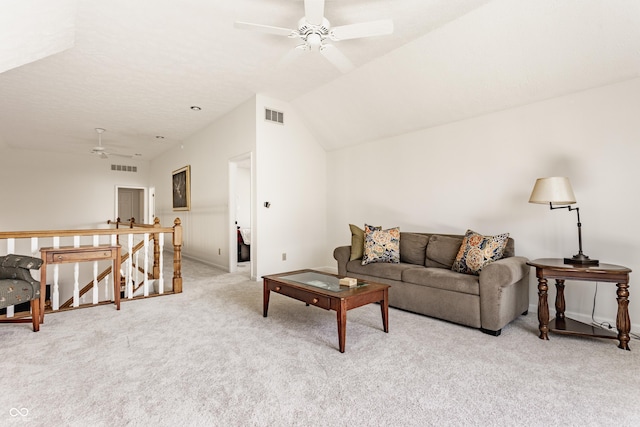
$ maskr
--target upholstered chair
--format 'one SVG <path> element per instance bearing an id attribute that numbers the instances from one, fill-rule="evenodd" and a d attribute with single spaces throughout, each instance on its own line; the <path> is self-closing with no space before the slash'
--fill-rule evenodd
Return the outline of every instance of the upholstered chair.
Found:
<path id="1" fill-rule="evenodd" d="M 36 270 L 40 268 L 42 264 L 42 259 L 28 256 L 10 254 L 5 256 L 0 256 L 0 308 L 4 308 L 26 302 L 30 302 L 31 312 L 31 319 L 27 318 L 4 318 L 0 319 L 0 323 L 32 323 L 34 332 L 39 331 L 40 303 L 40 282 L 36 281 L 31 275 L 30 270 Z"/>

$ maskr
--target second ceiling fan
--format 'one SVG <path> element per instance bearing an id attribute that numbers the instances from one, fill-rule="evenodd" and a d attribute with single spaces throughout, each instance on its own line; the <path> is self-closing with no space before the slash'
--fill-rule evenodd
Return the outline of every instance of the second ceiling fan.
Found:
<path id="1" fill-rule="evenodd" d="M 310 51 L 318 51 L 331 63 L 344 73 L 351 71 L 354 67 L 350 60 L 337 48 L 332 44 L 326 42 L 331 41 L 336 41 L 384 35 L 393 33 L 393 21 L 388 19 L 331 27 L 330 23 L 324 16 L 325 0 L 304 0 L 305 15 L 298 22 L 296 30 L 292 29 L 259 24 L 235 21 L 235 28 L 253 30 L 267 33 L 301 39 L 302 43 L 295 47 L 293 52 Z"/>
<path id="2" fill-rule="evenodd" d="M 107 148 L 102 145 L 102 135 L 106 130 L 102 128 L 95 128 L 98 135 L 98 145 L 93 147 L 91 150 L 91 153 L 96 155 L 103 159 L 108 159 L 109 155 L 114 156 L 129 158 L 133 158 L 133 156 L 131 155 L 120 154 L 108 151 Z"/>

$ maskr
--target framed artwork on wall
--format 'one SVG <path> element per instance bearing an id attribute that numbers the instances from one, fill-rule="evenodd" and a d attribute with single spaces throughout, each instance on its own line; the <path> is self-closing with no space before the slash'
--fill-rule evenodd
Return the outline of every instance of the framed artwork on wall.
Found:
<path id="1" fill-rule="evenodd" d="M 172 172 L 173 211 L 186 211 L 190 210 L 190 165 L 185 166 Z"/>

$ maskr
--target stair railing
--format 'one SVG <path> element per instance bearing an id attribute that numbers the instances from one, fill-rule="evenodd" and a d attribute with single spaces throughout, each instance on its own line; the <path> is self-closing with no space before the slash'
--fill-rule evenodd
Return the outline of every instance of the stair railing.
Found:
<path id="1" fill-rule="evenodd" d="M 152 224 L 137 224 L 132 217 L 126 228 L 119 228 L 123 223 L 118 219 L 106 223 L 116 227 L 107 229 L 55 230 L 0 232 L 0 254 L 16 253 L 40 257 L 40 247 L 51 246 L 55 248 L 68 244 L 74 247 L 80 247 L 83 242 L 89 246 L 112 245 L 119 244 L 122 239 L 122 254 L 120 262 L 122 277 L 121 283 L 124 293 L 124 299 L 136 299 L 182 292 L 181 257 L 182 238 L 183 234 L 180 218 L 175 218 L 173 227 L 162 227 L 157 217 Z M 80 266 L 76 263 L 73 274 L 62 277 L 66 289 L 60 289 L 60 272 L 65 273 L 58 263 L 46 267 L 53 270 L 53 275 L 46 274 L 48 278 L 53 278 L 53 283 L 48 283 L 50 296 L 45 307 L 46 313 L 111 303 L 114 299 L 111 265 L 98 274 L 98 261 L 93 261 L 93 275 L 86 285 L 79 289 L 80 274 L 78 272 Z M 170 234 L 173 253 L 173 275 L 170 289 L 166 289 L 163 271 L 164 263 L 165 235 Z M 29 316 L 28 312 L 16 312 L 13 306 L 7 308 L 4 317 L 14 317 Z M 92 302 L 86 304 L 83 297 L 91 291 L 102 294 L 102 298 L 93 298 Z M 60 296 L 65 293 L 71 296 L 65 303 L 59 304 Z M 39 276 L 39 271 L 31 271 L 35 278 Z M 73 275 L 73 279 L 64 280 Z M 150 243 L 153 248 L 150 253 Z"/>

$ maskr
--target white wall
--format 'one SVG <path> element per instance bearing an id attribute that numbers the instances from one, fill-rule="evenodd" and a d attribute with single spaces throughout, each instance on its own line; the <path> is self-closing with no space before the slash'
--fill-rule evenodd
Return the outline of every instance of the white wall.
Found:
<path id="1" fill-rule="evenodd" d="M 228 251 L 230 230 L 228 207 L 229 203 L 228 164 L 229 159 L 255 150 L 256 131 L 255 126 L 255 99 L 252 98 L 223 117 L 185 140 L 181 146 L 177 146 L 152 161 L 150 180 L 156 188 L 156 214 L 163 224 L 172 225 L 175 218 L 180 218 L 184 229 L 183 254 L 226 269 L 230 268 Z M 191 211 L 173 211 L 172 206 L 171 172 L 187 165 L 191 165 Z"/>
<path id="2" fill-rule="evenodd" d="M 257 222 L 252 242 L 257 245 L 258 276 L 299 269 L 323 266 L 327 255 L 326 234 L 326 154 L 301 121 L 296 111 L 287 103 L 264 96 L 259 95 L 256 102 L 257 140 L 256 172 L 257 176 Z M 284 113 L 284 126 L 263 120 L 265 107 Z M 286 261 L 282 260 L 282 253 L 286 253 Z M 265 202 L 271 203 L 269 208 L 264 207 Z"/>
<path id="3" fill-rule="evenodd" d="M 0 230 L 5 231 L 88 228 L 106 227 L 106 220 L 115 219 L 115 186 L 145 187 L 148 185 L 148 162 L 129 159 L 103 159 L 87 154 L 64 154 L 5 148 L 0 148 L 0 200 L 2 200 L 2 213 L 0 217 Z M 137 173 L 111 171 L 111 164 L 117 164 L 137 166 Z"/>
<path id="4" fill-rule="evenodd" d="M 640 243 L 635 236 L 634 227 L 640 204 L 636 188 L 640 180 L 640 169 L 636 166 L 640 155 L 640 78 L 621 83 L 494 113 L 471 119 L 371 142 L 328 153 L 328 266 L 335 265 L 329 250 L 336 246 L 350 244 L 349 223 L 381 225 L 386 228 L 400 226 L 403 231 L 462 233 L 468 228 L 487 234 L 509 232 L 515 240 L 517 254 L 530 258 L 571 256 L 578 251 L 576 214 L 565 210 L 551 211 L 543 205 L 528 204 L 528 198 L 536 178 L 557 175 L 570 177 L 578 201 L 583 227 L 583 253 L 604 262 L 625 265 L 636 272 L 631 274 L 629 311 L 633 325 L 640 325 L 640 293 L 634 298 L 634 284 L 640 271 Z M 566 296 L 567 312 L 582 320 L 590 320 L 595 283 L 567 281 Z M 595 318 L 615 323 L 616 305 L 614 284 L 599 284 Z M 537 306 L 537 282 L 531 274 L 530 302 L 534 311 Z M 556 288 L 551 285 L 549 301 L 552 315 Z"/>
<path id="5" fill-rule="evenodd" d="M 287 103 L 261 95 L 257 96 L 183 142 L 184 148 L 178 147 L 155 159 L 152 166 L 151 180 L 156 187 L 156 212 L 164 224 L 179 216 L 184 226 L 185 239 L 182 254 L 228 269 L 229 204 L 228 161 L 249 152 L 255 151 L 255 175 L 254 179 L 256 215 L 252 222 L 252 244 L 255 257 L 252 261 L 253 276 L 258 279 L 263 275 L 285 271 L 324 265 L 326 256 L 326 154 L 300 121 L 296 113 Z M 171 208 L 171 192 L 170 181 L 171 171 L 191 164 L 191 212 L 174 212 Z M 285 125 L 275 124 L 264 120 L 265 106 L 285 113 Z M 282 261 L 282 253 L 287 253 L 287 261 Z M 270 208 L 263 207 L 266 201 L 270 202 Z"/>

